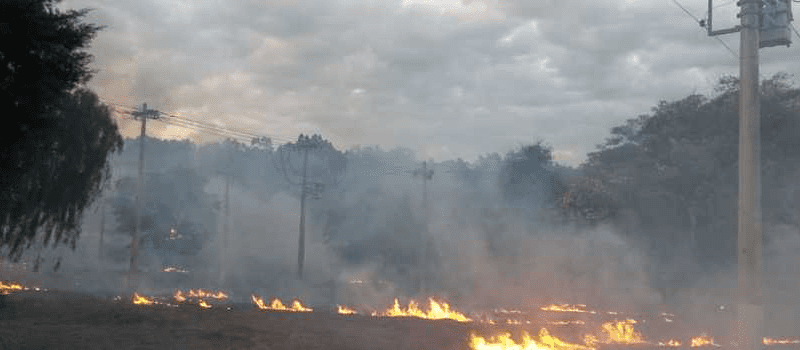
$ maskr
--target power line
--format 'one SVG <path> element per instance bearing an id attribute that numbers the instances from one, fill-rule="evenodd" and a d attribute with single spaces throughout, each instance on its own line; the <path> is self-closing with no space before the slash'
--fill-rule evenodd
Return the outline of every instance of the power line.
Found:
<path id="1" fill-rule="evenodd" d="M 217 130 L 213 129 L 205 128 L 181 122 L 176 120 L 165 119 L 157 119 L 157 121 L 170 125 L 195 131 L 203 133 L 207 133 L 212 134 L 223 137 L 230 138 L 235 140 L 244 142 L 248 142 L 252 140 L 252 138 L 248 138 L 243 136 L 232 134 Z"/>
<path id="2" fill-rule="evenodd" d="M 676 0 L 672 0 L 672 2 L 678 6 L 681 9 L 688 15 L 693 18 L 696 22 L 701 23 L 701 20 L 695 16 L 690 12 Z"/>
<path id="3" fill-rule="evenodd" d="M 219 136 L 232 138 L 241 141 L 249 142 L 257 138 L 265 136 L 274 141 L 283 142 L 290 142 L 292 138 L 270 136 L 270 135 L 260 135 L 230 128 L 223 127 L 178 115 L 159 112 L 159 114 L 166 117 L 157 119 L 162 122 L 176 126 L 191 129 L 195 131 L 210 133 Z M 105 104 L 119 107 L 111 109 L 116 112 L 125 115 L 138 110 L 134 107 L 125 105 L 102 99 Z M 128 109 L 128 111 L 124 110 L 123 108 Z"/>
<path id="4" fill-rule="evenodd" d="M 702 25 L 703 21 L 702 21 L 685 8 L 685 7 L 676 0 L 672 0 L 672 2 L 676 5 L 688 15 L 697 23 Z M 739 55 L 717 36 L 713 36 L 714 40 L 715 39 L 721 44 L 733 55 L 735 59 L 739 60 Z"/>

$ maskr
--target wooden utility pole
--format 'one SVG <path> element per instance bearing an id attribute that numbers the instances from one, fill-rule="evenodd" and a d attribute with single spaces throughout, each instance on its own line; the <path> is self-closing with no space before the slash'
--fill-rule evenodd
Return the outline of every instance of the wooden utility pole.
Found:
<path id="1" fill-rule="evenodd" d="M 428 237 L 428 224 L 427 181 L 432 179 L 434 173 L 432 169 L 428 169 L 427 165 L 427 161 L 423 161 L 422 168 L 414 171 L 413 174 L 416 177 L 422 177 L 423 181 L 422 205 L 423 217 L 423 230 L 420 235 L 419 259 L 420 263 L 419 269 L 420 277 L 420 294 L 423 295 L 427 292 L 427 279 Z"/>
<path id="2" fill-rule="evenodd" d="M 105 219 L 107 200 L 103 200 L 101 205 L 102 205 L 101 209 L 100 232 L 99 242 L 98 247 L 98 258 L 103 260 L 104 254 L 103 247 L 104 239 Z"/>
<path id="3" fill-rule="evenodd" d="M 135 230 L 132 239 L 131 249 L 130 270 L 128 278 L 128 287 L 135 290 L 138 286 L 138 246 L 141 227 L 141 219 L 143 208 L 143 181 L 144 159 L 146 128 L 146 119 L 157 119 L 160 113 L 157 110 L 147 109 L 147 104 L 143 103 L 141 111 L 132 113 L 134 117 L 141 119 L 140 148 L 137 185 L 136 208 Z"/>
<path id="4" fill-rule="evenodd" d="M 304 148 L 303 168 L 301 190 L 300 213 L 299 233 L 298 244 L 298 279 L 302 279 L 305 245 L 305 207 L 307 191 L 307 174 L 308 152 L 309 147 L 306 145 Z"/>
<path id="5" fill-rule="evenodd" d="M 308 168 L 308 163 L 309 151 L 322 151 L 321 155 L 325 157 L 333 157 L 333 154 L 324 152 L 326 143 L 320 136 L 316 135 L 309 137 L 301 134 L 296 143 L 283 146 L 279 148 L 280 158 L 280 170 L 283 174 L 288 184 L 295 186 L 299 186 L 301 190 L 300 199 L 300 218 L 298 244 L 298 266 L 297 275 L 298 279 L 302 279 L 305 251 L 305 219 L 306 203 L 309 195 L 313 199 L 320 199 L 326 185 L 320 182 L 308 181 L 314 175 L 309 175 Z M 302 152 L 303 158 L 302 171 L 297 170 L 292 167 L 289 155 L 296 152 Z M 329 170 L 326 174 L 323 170 L 317 177 L 321 176 L 335 183 L 336 182 L 331 180 L 337 174 L 331 173 L 332 169 L 322 165 Z M 290 177 L 290 173 L 294 176 L 301 175 L 301 180 L 299 184 L 294 182 Z M 320 173 L 319 165 L 316 172 Z M 335 150 L 331 146 L 331 150 Z"/>

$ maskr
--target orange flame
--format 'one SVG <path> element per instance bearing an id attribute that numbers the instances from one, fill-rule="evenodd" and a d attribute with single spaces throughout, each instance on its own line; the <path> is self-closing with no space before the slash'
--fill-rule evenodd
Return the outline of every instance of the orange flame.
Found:
<path id="1" fill-rule="evenodd" d="M 713 337 L 710 337 L 705 334 L 701 334 L 703 335 L 697 337 L 693 337 L 691 340 L 691 345 L 690 345 L 692 348 L 710 346 L 720 346 L 716 344 L 714 344 L 714 340 Z"/>
<path id="2" fill-rule="evenodd" d="M 673 339 L 672 339 L 667 342 L 660 342 L 657 344 L 661 347 L 679 347 L 682 345 L 681 341 Z"/>
<path id="3" fill-rule="evenodd" d="M 305 306 L 298 300 L 294 300 L 290 308 L 285 306 L 280 299 L 276 298 L 271 301 L 270 305 L 266 305 L 266 303 L 261 298 L 251 294 L 251 298 L 253 302 L 259 309 L 266 310 L 280 311 L 303 312 L 311 312 L 314 310 Z"/>
<path id="4" fill-rule="evenodd" d="M 604 333 L 604 341 L 607 343 L 632 344 L 643 343 L 644 341 L 641 335 L 635 329 L 633 325 L 637 322 L 631 319 L 625 321 L 611 322 L 604 323 L 602 326 Z"/>
<path id="5" fill-rule="evenodd" d="M 211 304 L 210 306 L 205 300 L 200 300 L 198 304 L 200 306 L 203 308 L 211 308 Z"/>
<path id="6" fill-rule="evenodd" d="M 228 294 L 222 291 L 214 292 L 201 289 L 196 290 L 192 289 L 185 293 L 180 290 L 176 291 L 173 297 L 178 302 L 183 302 L 190 298 L 204 299 L 206 298 L 217 299 L 219 302 L 228 298 Z"/>
<path id="7" fill-rule="evenodd" d="M 156 302 L 153 299 L 143 296 L 138 295 L 138 293 L 134 293 L 132 298 L 132 302 L 137 305 L 152 305 Z"/>
<path id="8" fill-rule="evenodd" d="M 429 302 L 430 306 L 427 312 L 421 310 L 415 301 L 410 301 L 408 306 L 405 310 L 401 308 L 397 299 L 395 299 L 393 307 L 384 312 L 381 316 L 396 317 L 416 317 L 426 319 L 432 319 L 436 320 L 443 319 L 450 319 L 462 322 L 469 322 L 472 320 L 459 312 L 450 310 L 450 305 L 446 303 L 439 303 L 430 297 Z"/>
<path id="9" fill-rule="evenodd" d="M 597 312 L 587 310 L 586 305 L 582 304 L 573 305 L 567 304 L 559 304 L 561 305 L 553 304 L 539 308 L 543 311 L 562 312 L 590 313 L 594 314 Z"/>
<path id="10" fill-rule="evenodd" d="M 767 337 L 763 338 L 763 344 L 766 345 L 783 345 L 796 344 L 800 344 L 800 339 L 780 339 L 766 338 Z"/>
<path id="11" fill-rule="evenodd" d="M 345 306 L 339 305 L 337 305 L 337 313 L 339 314 L 348 315 L 357 314 L 357 312 L 356 311 Z"/>
<path id="12" fill-rule="evenodd" d="M 521 342 L 517 343 L 512 339 L 509 333 L 504 333 L 492 338 L 488 340 L 474 334 L 470 334 L 469 347 L 474 350 L 590 350 L 594 348 L 575 344 L 568 343 L 550 335 L 546 329 L 542 328 L 539 333 L 538 340 L 531 337 L 527 332 L 523 332 Z"/>
<path id="13" fill-rule="evenodd" d="M 562 326 L 571 325 L 584 325 L 586 321 L 578 320 L 563 320 L 561 321 L 554 321 L 548 322 L 548 324 L 553 325 L 558 325 Z"/>
<path id="14" fill-rule="evenodd" d="M 0 294 L 4 294 L 5 295 L 9 294 L 13 291 L 20 291 L 29 289 L 25 287 L 18 283 L 0 281 Z"/>

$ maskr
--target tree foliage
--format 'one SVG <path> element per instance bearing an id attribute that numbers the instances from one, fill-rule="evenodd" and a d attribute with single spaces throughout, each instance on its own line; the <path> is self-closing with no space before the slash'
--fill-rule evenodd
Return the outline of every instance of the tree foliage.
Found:
<path id="1" fill-rule="evenodd" d="M 735 257 L 736 209 L 738 185 L 738 80 L 731 77 L 721 79 L 716 89 L 717 95 L 710 97 L 694 94 L 676 101 L 662 101 L 652 109 L 652 114 L 640 116 L 612 129 L 610 138 L 593 153 L 582 169 L 587 177 L 595 178 L 614 195 L 610 203 L 631 214 L 636 226 L 629 233 L 636 239 L 659 249 L 685 244 L 703 259 L 720 262 L 732 262 Z M 794 189 L 793 180 L 800 169 L 800 142 L 796 136 L 800 131 L 799 112 L 800 90 L 793 88 L 787 75 L 779 74 L 761 83 L 761 146 L 764 222 L 800 225 L 797 214 L 792 215 L 786 202 L 776 201 L 788 189 Z"/>
<path id="2" fill-rule="evenodd" d="M 145 179 L 145 186 L 140 239 L 143 244 L 148 243 L 156 250 L 192 255 L 197 253 L 212 232 L 216 232 L 216 213 L 220 205 L 216 197 L 204 191 L 208 179 L 192 169 L 184 168 L 174 168 L 162 172 L 148 174 Z M 135 231 L 137 182 L 136 177 L 124 177 L 117 180 L 115 195 L 112 202 L 112 210 L 118 224 L 116 232 L 129 235 Z M 176 239 L 177 234 L 182 239 Z"/>
<path id="3" fill-rule="evenodd" d="M 108 107 L 100 103 L 95 94 L 81 87 L 92 76 L 88 65 L 92 57 L 84 50 L 100 27 L 80 22 L 88 10 L 62 12 L 56 8 L 56 0 L 11 0 L 3 2 L 0 11 L 0 105 L 5 114 L 0 123 L 7 135 L 0 140 L 0 203 L 0 247 L 8 248 L 13 259 L 18 259 L 25 248 L 29 247 L 41 232 L 43 244 L 68 243 L 74 245 L 80 231 L 79 223 L 83 212 L 97 196 L 108 173 L 107 155 L 121 148 L 122 141 Z"/>

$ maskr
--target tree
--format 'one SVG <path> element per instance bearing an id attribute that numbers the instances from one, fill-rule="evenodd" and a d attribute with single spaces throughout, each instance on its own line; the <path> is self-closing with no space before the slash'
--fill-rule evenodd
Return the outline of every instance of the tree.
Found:
<path id="1" fill-rule="evenodd" d="M 0 140 L 0 208 L 0 247 L 8 248 L 11 260 L 18 260 L 22 252 L 40 238 L 44 245 L 66 243 L 73 247 L 80 232 L 80 221 L 83 212 L 97 198 L 108 173 L 107 155 L 121 148 L 123 142 L 107 106 L 100 103 L 96 95 L 81 86 L 90 79 L 92 71 L 87 67 L 92 57 L 84 50 L 100 27 L 80 22 L 88 10 L 62 12 L 55 7 L 57 0 L 9 0 L 3 2 L 0 11 L 0 107 L 4 114 L 0 124 L 7 135 Z"/>
<path id="2" fill-rule="evenodd" d="M 186 168 L 174 168 L 162 173 L 148 174 L 145 197 L 146 201 L 142 215 L 142 229 L 144 233 L 140 238 L 140 243 L 150 243 L 152 248 L 163 253 L 175 253 L 183 255 L 195 255 L 210 237 L 210 232 L 216 232 L 215 212 L 219 209 L 219 202 L 213 195 L 206 193 L 204 189 L 207 183 L 207 179 L 192 169 Z M 118 224 L 117 233 L 132 235 L 135 228 L 135 213 L 136 177 L 123 177 L 116 182 L 117 191 L 112 202 L 112 210 Z"/>
<path id="3" fill-rule="evenodd" d="M 541 142 L 535 144 L 524 146 L 515 151 L 507 153 L 500 172 L 500 178 L 504 196 L 510 203 L 522 203 L 526 206 L 554 205 L 564 192 L 564 186 L 560 177 L 555 171 L 553 162 L 552 149 Z"/>
<path id="4" fill-rule="evenodd" d="M 635 240 L 660 250 L 684 244 L 705 262 L 730 263 L 735 261 L 736 239 L 730 239 L 731 232 L 736 232 L 738 128 L 738 79 L 730 77 L 721 79 L 716 89 L 717 96 L 710 97 L 694 94 L 675 101 L 662 101 L 652 110 L 652 114 L 641 116 L 611 130 L 612 136 L 591 155 L 582 169 L 586 175 L 597 179 L 612 193 L 615 204 L 632 213 L 638 226 L 633 231 Z M 798 110 L 800 103 L 800 90 L 793 88 L 786 74 L 778 74 L 761 83 L 762 177 L 764 198 L 776 199 L 763 202 L 764 223 L 800 225 L 800 218 L 790 206 L 792 197 L 782 201 L 777 199 L 791 196 L 795 178 L 800 168 L 800 143 L 796 136 L 800 129 Z M 663 256 L 675 255 L 661 250 Z"/>

